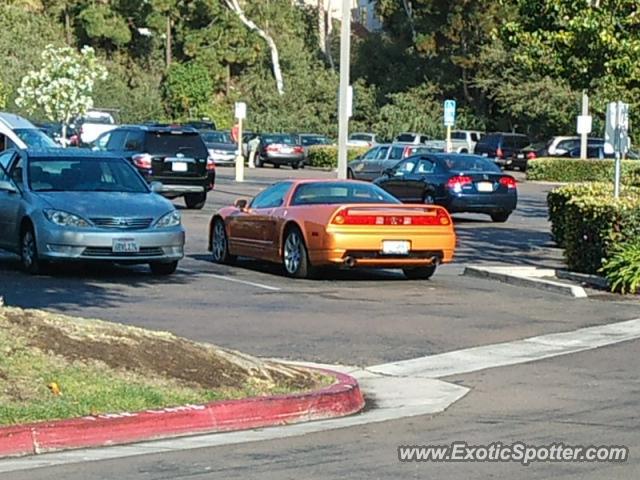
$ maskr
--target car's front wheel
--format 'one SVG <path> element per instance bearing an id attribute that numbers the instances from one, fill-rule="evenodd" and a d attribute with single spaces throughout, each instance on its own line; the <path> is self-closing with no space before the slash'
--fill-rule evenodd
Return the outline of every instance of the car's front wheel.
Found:
<path id="1" fill-rule="evenodd" d="M 173 274 L 177 269 L 178 265 L 178 261 L 175 261 L 167 263 L 156 262 L 150 263 L 150 268 L 153 275 L 160 276 L 164 276 Z"/>
<path id="2" fill-rule="evenodd" d="M 406 278 L 412 280 L 427 280 L 431 278 L 435 272 L 437 267 L 436 265 L 431 265 L 424 267 L 404 268 L 403 272 Z"/>
<path id="3" fill-rule="evenodd" d="M 294 227 L 289 229 L 285 235 L 283 250 L 283 266 L 288 276 L 296 278 L 308 278 L 312 272 L 312 268 L 309 261 L 308 252 L 302 234 L 298 228 Z"/>
<path id="4" fill-rule="evenodd" d="M 22 269 L 26 272 L 35 275 L 39 274 L 41 271 L 43 266 L 39 258 L 35 234 L 32 226 L 28 225 L 23 228 L 20 240 L 20 257 Z"/>
<path id="5" fill-rule="evenodd" d="M 214 221 L 212 229 L 211 239 L 211 248 L 213 261 L 222 264 L 231 264 L 236 260 L 236 256 L 229 254 L 228 242 L 228 238 L 223 220 L 219 218 Z"/>
<path id="6" fill-rule="evenodd" d="M 188 209 L 201 209 L 205 206 L 207 195 L 205 191 L 201 193 L 185 194 L 185 204 Z"/>

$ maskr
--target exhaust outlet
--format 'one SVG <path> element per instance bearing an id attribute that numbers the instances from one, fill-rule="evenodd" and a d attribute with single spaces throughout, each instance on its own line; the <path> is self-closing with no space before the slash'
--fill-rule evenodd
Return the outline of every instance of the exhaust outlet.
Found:
<path id="1" fill-rule="evenodd" d="M 354 258 L 349 256 L 344 259 L 344 265 L 350 268 L 352 268 L 355 266 L 356 262 L 356 261 Z"/>

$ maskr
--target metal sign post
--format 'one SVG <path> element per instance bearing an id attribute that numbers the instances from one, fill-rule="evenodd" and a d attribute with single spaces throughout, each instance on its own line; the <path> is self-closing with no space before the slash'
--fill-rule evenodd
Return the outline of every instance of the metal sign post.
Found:
<path id="1" fill-rule="evenodd" d="M 347 148 L 349 121 L 349 104 L 350 62 L 351 8 L 351 1 L 342 0 L 342 15 L 340 45 L 340 69 L 338 118 L 339 122 L 338 143 L 338 168 L 337 175 L 339 179 L 347 179 Z"/>
<path id="2" fill-rule="evenodd" d="M 615 153 L 614 186 L 614 197 L 618 199 L 620 194 L 621 174 L 621 159 L 628 152 L 629 146 L 629 105 L 623 102 L 610 102 L 607 107 L 605 135 L 605 145 L 604 147 L 605 153 Z"/>
<path id="3" fill-rule="evenodd" d="M 446 152 L 449 153 L 452 151 L 451 130 L 455 124 L 456 110 L 456 100 L 445 100 L 444 105 L 444 124 L 447 128 L 446 133 Z"/>
<path id="4" fill-rule="evenodd" d="M 586 93 L 583 91 L 582 104 L 582 114 L 578 116 L 577 125 L 577 133 L 581 135 L 580 150 L 580 159 L 587 159 L 587 152 L 588 136 L 592 131 L 592 117 L 588 114 L 589 104 L 589 99 Z"/>
<path id="5" fill-rule="evenodd" d="M 246 103 L 242 102 L 235 102 L 235 117 L 238 121 L 237 138 L 237 149 L 235 161 L 235 180 L 238 182 L 244 182 L 244 159 L 242 149 L 242 143 L 243 120 L 246 119 L 246 112 L 247 110 Z"/>

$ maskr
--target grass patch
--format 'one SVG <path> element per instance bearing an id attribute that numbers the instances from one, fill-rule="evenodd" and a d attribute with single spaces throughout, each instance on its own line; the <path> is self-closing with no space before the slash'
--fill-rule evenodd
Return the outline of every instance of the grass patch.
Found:
<path id="1" fill-rule="evenodd" d="M 6 425 L 117 412 L 128 412 L 229 399 L 307 391 L 331 383 L 332 379 L 302 369 L 260 360 L 240 353 L 186 340 L 165 332 L 156 332 L 96 320 L 80 319 L 33 310 L 0 307 L 0 425 Z"/>

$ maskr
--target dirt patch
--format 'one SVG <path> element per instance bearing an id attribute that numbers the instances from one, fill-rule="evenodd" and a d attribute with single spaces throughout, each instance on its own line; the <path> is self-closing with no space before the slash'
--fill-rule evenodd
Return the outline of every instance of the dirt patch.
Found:
<path id="1" fill-rule="evenodd" d="M 39 311 L 6 308 L 2 311 L 7 322 L 23 332 L 26 344 L 53 355 L 58 355 L 70 360 L 102 362 L 111 368 L 146 373 L 178 379 L 188 385 L 211 389 L 240 388 L 246 385 L 248 379 L 264 386 L 277 385 L 292 389 L 309 389 L 318 384 L 318 376 L 306 370 L 271 362 L 265 362 L 247 355 L 206 344 L 197 343 L 163 332 L 156 332 L 95 320 L 78 319 Z"/>

